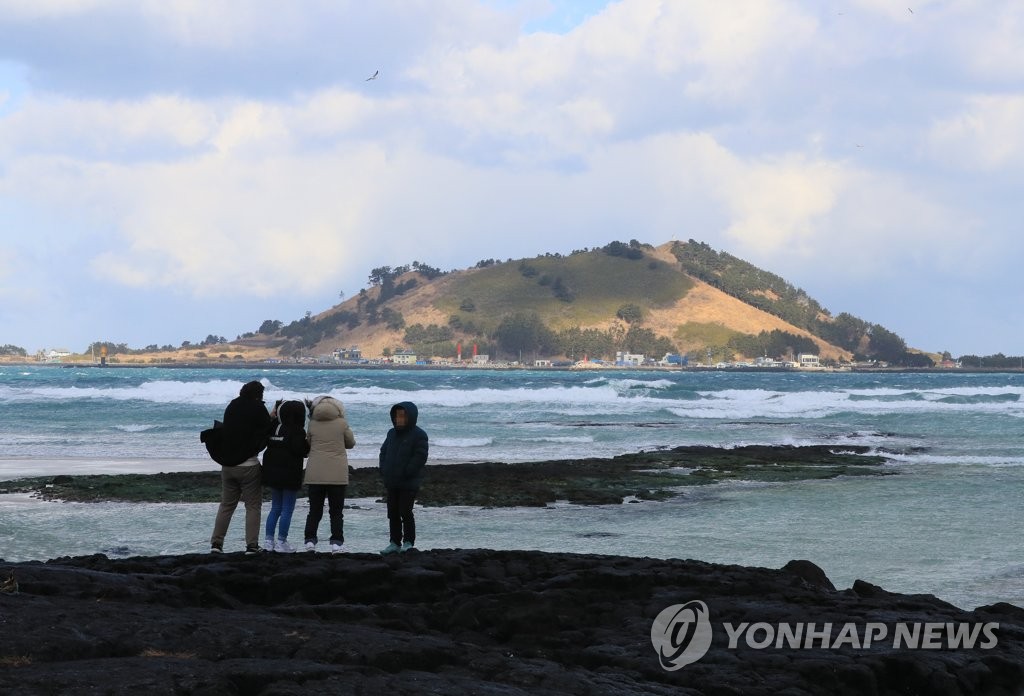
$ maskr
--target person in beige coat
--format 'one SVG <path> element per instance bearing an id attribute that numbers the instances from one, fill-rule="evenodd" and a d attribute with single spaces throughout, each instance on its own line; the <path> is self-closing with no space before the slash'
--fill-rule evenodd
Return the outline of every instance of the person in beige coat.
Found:
<path id="1" fill-rule="evenodd" d="M 306 551 L 314 551 L 318 540 L 317 531 L 323 516 L 325 499 L 329 506 L 330 530 L 330 549 L 332 553 L 342 553 L 344 540 L 343 525 L 343 511 L 349 475 L 347 450 L 355 447 L 355 438 L 345 416 L 344 408 L 340 401 L 330 396 L 320 396 L 308 403 L 310 419 L 307 435 L 310 447 L 304 478 L 308 491 L 309 510 L 305 524 L 304 534 Z"/>

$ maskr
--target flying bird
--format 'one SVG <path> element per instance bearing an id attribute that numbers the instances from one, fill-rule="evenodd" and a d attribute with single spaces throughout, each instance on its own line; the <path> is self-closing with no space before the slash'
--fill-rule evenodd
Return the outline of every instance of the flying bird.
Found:
<path id="1" fill-rule="evenodd" d="M 379 76 L 379 70 L 378 68 L 370 77 L 366 78 L 365 82 L 366 81 L 376 80 Z"/>

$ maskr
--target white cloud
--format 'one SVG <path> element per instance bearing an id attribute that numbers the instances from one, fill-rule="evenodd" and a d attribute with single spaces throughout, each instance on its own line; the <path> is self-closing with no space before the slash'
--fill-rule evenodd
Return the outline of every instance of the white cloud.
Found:
<path id="1" fill-rule="evenodd" d="M 202 103 L 173 96 L 156 96 L 137 101 L 112 101 L 73 99 L 51 96 L 26 98 L 15 112 L 0 120 L 0 152 L 8 157 L 46 153 L 60 153 L 87 158 L 119 158 L 154 149 L 160 154 L 185 148 L 192 148 L 202 143 L 215 125 L 215 113 Z"/>
<path id="2" fill-rule="evenodd" d="M 337 284 L 337 276 L 360 266 L 354 261 L 368 241 L 362 238 L 360 226 L 368 204 L 374 200 L 373 185 L 384 162 L 379 152 L 371 148 L 309 157 L 224 158 L 219 153 L 177 165 L 111 169 L 103 180 L 96 177 L 96 195 L 112 199 L 122 218 L 117 221 L 127 244 L 98 256 L 92 264 L 97 275 L 117 278 L 128 285 L 172 287 L 194 296 L 241 295 L 271 296 L 283 292 L 309 293 Z"/>
<path id="3" fill-rule="evenodd" d="M 106 6 L 110 6 L 114 4 L 112 0 L 34 0 L 30 3 L 23 0 L 0 0 L 0 13 L 12 18 L 47 19 L 77 15 Z"/>
<path id="4" fill-rule="evenodd" d="M 1007 95 L 980 95 L 967 98 L 962 110 L 955 115 L 938 120 L 932 127 L 928 135 L 928 143 L 931 157 L 951 168 L 965 167 L 969 169 L 993 171 L 1024 168 L 1024 99 L 1024 93 Z"/>
<path id="5" fill-rule="evenodd" d="M 958 10 L 953 18 L 957 23 L 957 31 L 953 36 L 958 55 L 968 64 L 975 74 L 987 80 L 1012 81 L 1018 82 L 1024 78 L 1024 53 L 1020 49 L 1024 42 L 1024 5 L 1014 0 L 986 3 L 980 13 L 978 4 L 961 1 L 956 6 Z"/>
<path id="6" fill-rule="evenodd" d="M 739 247 L 763 253 L 783 251 L 805 258 L 819 253 L 822 240 L 819 231 L 826 216 L 834 207 L 843 179 L 841 167 L 825 161 L 808 161 L 801 157 L 790 157 L 778 161 L 758 162 L 746 165 L 739 163 L 722 184 L 732 213 L 732 222 L 725 234 Z"/>

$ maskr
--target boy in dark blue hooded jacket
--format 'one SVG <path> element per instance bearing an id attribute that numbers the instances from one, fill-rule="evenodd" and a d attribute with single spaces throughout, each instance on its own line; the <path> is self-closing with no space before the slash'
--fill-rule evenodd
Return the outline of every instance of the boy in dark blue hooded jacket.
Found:
<path id="1" fill-rule="evenodd" d="M 428 457 L 428 437 L 425 431 L 417 426 L 418 410 L 415 404 L 407 401 L 391 406 L 390 416 L 393 427 L 389 430 L 380 450 L 379 466 L 387 497 L 387 512 L 390 529 L 390 544 L 380 552 L 384 555 L 399 552 L 406 552 L 414 547 L 416 534 L 413 505 L 422 482 L 425 465 Z"/>

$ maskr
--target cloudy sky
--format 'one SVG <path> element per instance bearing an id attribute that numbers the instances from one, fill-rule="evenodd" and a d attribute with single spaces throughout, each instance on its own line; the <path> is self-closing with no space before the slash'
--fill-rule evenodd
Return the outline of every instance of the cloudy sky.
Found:
<path id="1" fill-rule="evenodd" d="M 321 311 L 365 286 L 371 268 L 420 261 L 449 271 L 488 258 L 518 258 L 637 239 L 651 244 L 695 238 L 781 275 L 836 313 L 846 311 L 897 332 L 913 347 L 962 354 L 1024 353 L 1021 261 L 1024 257 L 1024 3 L 1010 0 L 754 0 L 622 0 L 618 2 L 542 0 L 0 0 L 0 344 L 82 351 L 93 341 L 162 346 L 254 331 L 265 318 L 288 321 Z"/>

